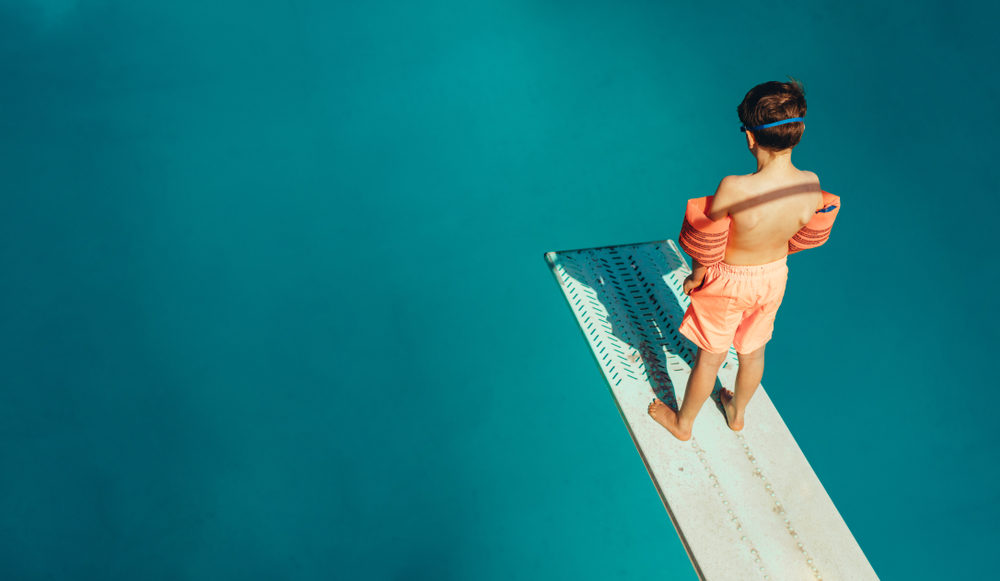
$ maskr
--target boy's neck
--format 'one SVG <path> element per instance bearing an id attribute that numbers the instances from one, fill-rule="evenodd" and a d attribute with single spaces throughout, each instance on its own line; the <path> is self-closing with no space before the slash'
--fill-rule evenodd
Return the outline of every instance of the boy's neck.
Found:
<path id="1" fill-rule="evenodd" d="M 792 148 L 779 151 L 772 151 L 757 147 L 753 153 L 757 161 L 757 171 L 754 173 L 759 173 L 766 168 L 770 170 L 779 169 L 794 169 L 791 159 Z"/>

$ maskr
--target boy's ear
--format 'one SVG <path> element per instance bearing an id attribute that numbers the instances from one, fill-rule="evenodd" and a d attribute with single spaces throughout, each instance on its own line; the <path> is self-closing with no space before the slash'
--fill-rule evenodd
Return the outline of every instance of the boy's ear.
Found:
<path id="1" fill-rule="evenodd" d="M 748 132 L 745 132 L 747 143 L 748 149 L 753 149 L 755 145 L 756 142 L 754 137 L 750 131 L 746 131 Z"/>

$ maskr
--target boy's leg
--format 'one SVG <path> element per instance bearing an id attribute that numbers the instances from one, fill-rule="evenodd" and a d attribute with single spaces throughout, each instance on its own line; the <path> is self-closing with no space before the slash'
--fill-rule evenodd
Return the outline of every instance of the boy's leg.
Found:
<path id="1" fill-rule="evenodd" d="M 714 388 L 720 366 L 727 356 L 727 352 L 713 353 L 699 349 L 695 366 L 691 373 L 687 386 L 680 411 L 678 412 L 680 425 L 689 430 L 705 401 L 710 395 Z"/>
<path id="2" fill-rule="evenodd" d="M 657 399 L 653 400 L 648 409 L 649 414 L 676 437 L 682 440 L 689 440 L 694 420 L 702 406 L 713 390 L 719 368 L 726 357 L 727 353 L 712 353 L 699 349 L 695 366 L 690 375 L 680 411 L 675 412 Z"/>
<path id="3" fill-rule="evenodd" d="M 730 398 L 725 393 L 722 400 L 727 413 L 727 417 L 730 427 L 735 430 L 741 430 L 744 424 L 744 411 L 759 385 L 763 374 L 765 345 L 752 352 L 744 354 L 738 354 L 739 364 L 735 385 L 735 394 Z"/>

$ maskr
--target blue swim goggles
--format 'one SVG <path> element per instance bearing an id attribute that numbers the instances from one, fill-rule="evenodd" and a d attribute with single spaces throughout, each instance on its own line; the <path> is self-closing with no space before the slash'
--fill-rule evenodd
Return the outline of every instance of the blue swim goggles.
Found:
<path id="1" fill-rule="evenodd" d="M 752 131 L 758 130 L 793 122 L 804 122 L 804 117 L 797 117 L 770 123 L 760 125 L 752 127 L 746 127 L 745 125 L 741 125 L 740 130 L 741 132 Z"/>

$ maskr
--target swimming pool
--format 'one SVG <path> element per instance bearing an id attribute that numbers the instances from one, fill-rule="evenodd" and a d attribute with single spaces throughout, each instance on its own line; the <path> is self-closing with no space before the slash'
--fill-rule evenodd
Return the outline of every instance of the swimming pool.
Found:
<path id="1" fill-rule="evenodd" d="M 822 249 L 789 259 L 791 274 L 763 379 L 769 394 L 878 574 L 885 579 L 977 578 L 992 570 L 987 549 L 997 542 L 996 430 L 989 421 L 990 359 L 997 346 L 996 259 L 966 249 L 986 247 L 995 175 L 998 81 L 992 62 L 998 42 L 985 31 L 997 8 L 961 12 L 926 2 L 855 6 L 809 3 L 687 5 L 527 2 L 332 5 L 316 1 L 149 5 L 38 1 L 0 7 L 4 199 L 3 370 L 0 405 L 2 568 L 12 578 L 569 579 L 695 578 L 692 568 L 543 261 L 542 251 L 675 238 L 688 197 L 711 194 L 722 175 L 754 171 L 734 110 L 749 86 L 791 75 L 804 82 L 809 103 L 807 130 L 793 157 L 845 203 L 832 238 Z"/>

